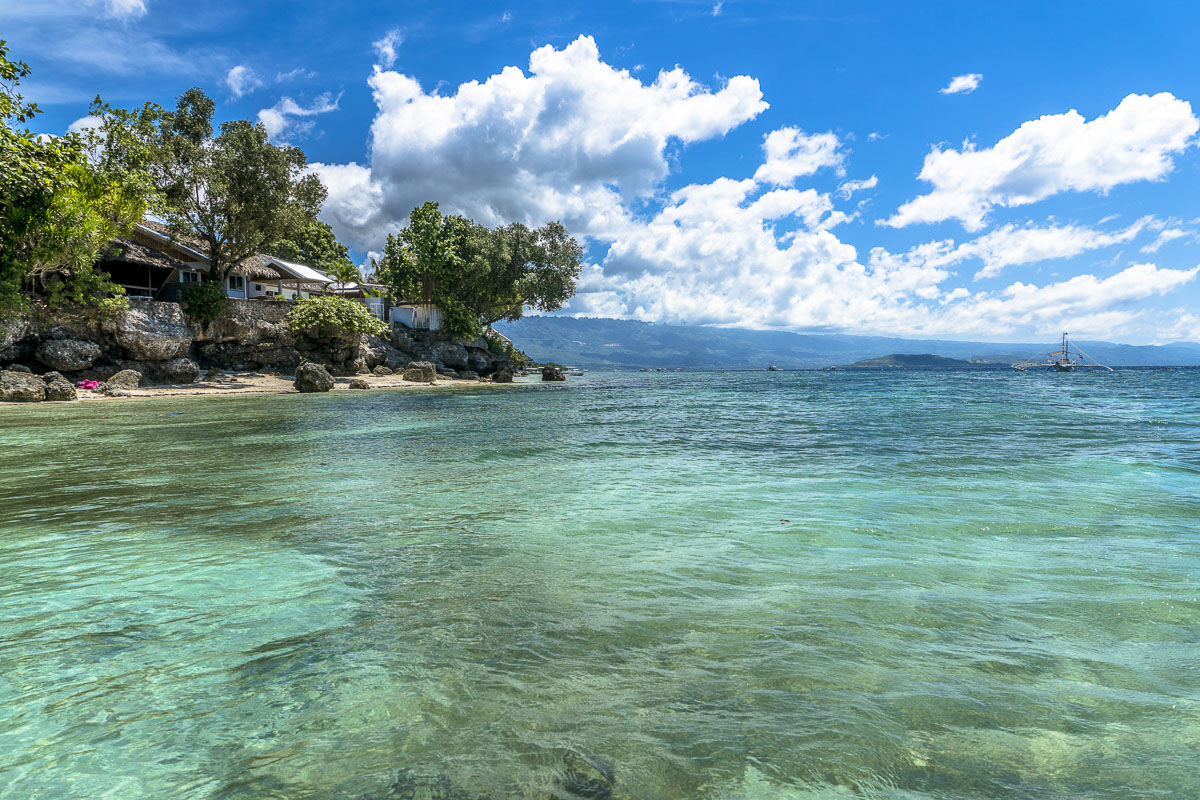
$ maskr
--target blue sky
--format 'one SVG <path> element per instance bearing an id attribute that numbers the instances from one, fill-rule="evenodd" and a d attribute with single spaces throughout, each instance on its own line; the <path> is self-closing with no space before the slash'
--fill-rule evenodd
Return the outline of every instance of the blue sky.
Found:
<path id="1" fill-rule="evenodd" d="M 217 99 L 221 118 L 259 118 L 278 140 L 302 146 L 331 190 L 323 215 L 362 260 L 425 199 L 488 223 L 562 219 L 588 245 L 588 267 L 567 313 L 721 325 L 998 340 L 1053 339 L 1059 331 L 1134 343 L 1200 339 L 1199 215 L 1195 37 L 1200 7 L 1189 3 L 937 3 L 611 2 L 571 8 L 564 4 L 224 2 L 186 3 L 169 0 L 0 0 L 0 35 L 34 70 L 24 92 L 46 110 L 36 128 L 53 134 L 79 123 L 95 93 L 116 105 L 165 104 L 195 84 Z"/>

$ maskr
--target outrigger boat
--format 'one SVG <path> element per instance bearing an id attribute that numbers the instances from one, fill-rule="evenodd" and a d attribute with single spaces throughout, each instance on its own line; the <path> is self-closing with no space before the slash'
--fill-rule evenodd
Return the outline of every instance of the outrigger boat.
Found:
<path id="1" fill-rule="evenodd" d="M 1033 368 L 1048 368 L 1061 372 L 1067 372 L 1082 368 L 1096 368 L 1113 371 L 1110 367 L 1101 364 L 1086 354 L 1076 346 L 1073 351 L 1069 345 L 1068 334 L 1064 332 L 1062 338 L 1061 347 L 1057 350 L 1053 350 L 1029 360 L 1014 363 L 1011 367 L 1022 371 Z"/>

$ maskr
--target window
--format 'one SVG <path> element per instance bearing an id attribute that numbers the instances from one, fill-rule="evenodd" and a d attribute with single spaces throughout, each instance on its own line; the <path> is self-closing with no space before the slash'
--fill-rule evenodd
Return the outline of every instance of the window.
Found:
<path id="1" fill-rule="evenodd" d="M 260 292 L 264 291 L 263 290 L 263 286 L 260 284 L 255 284 L 254 287 L 255 291 Z"/>
<path id="2" fill-rule="evenodd" d="M 201 277 L 199 272 L 190 270 L 182 270 L 180 273 L 180 282 L 187 283 L 195 283 L 200 282 Z"/>
<path id="3" fill-rule="evenodd" d="M 245 284 L 243 276 L 229 276 L 228 281 L 228 286 L 230 290 L 243 291 Z"/>

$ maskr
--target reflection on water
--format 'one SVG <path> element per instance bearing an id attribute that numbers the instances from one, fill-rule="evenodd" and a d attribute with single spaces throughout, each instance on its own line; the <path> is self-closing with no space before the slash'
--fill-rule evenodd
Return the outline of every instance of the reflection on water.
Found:
<path id="1" fill-rule="evenodd" d="M 0 797 L 27 798 L 957 798 L 1200 797 L 1193 755 L 1200 746 L 1200 537 L 1200 370 L 1159 370 L 1108 375 L 752 373 L 587 376 L 562 386 L 484 387 L 476 391 L 189 399 L 0 409 L 0 720 Z"/>

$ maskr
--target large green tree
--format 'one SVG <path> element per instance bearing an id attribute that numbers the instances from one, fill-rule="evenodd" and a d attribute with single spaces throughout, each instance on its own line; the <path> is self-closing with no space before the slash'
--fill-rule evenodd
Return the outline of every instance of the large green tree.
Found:
<path id="1" fill-rule="evenodd" d="M 328 274 L 342 284 L 362 280 L 357 267 L 350 261 L 348 248 L 337 240 L 335 233 L 327 223 L 314 219 L 289 237 L 278 240 L 265 248 L 265 252 L 280 258 L 309 266 Z"/>
<path id="2" fill-rule="evenodd" d="M 242 260 L 268 250 L 272 243 L 295 240 L 314 220 L 327 192 L 317 176 L 307 172 L 306 156 L 299 148 L 272 144 L 263 125 L 244 120 L 223 122 L 215 136 L 212 120 L 216 104 L 201 90 L 193 87 L 178 98 L 174 111 L 150 103 L 133 111 L 113 108 L 97 99 L 91 112 L 102 119 L 100 156 L 107 164 L 148 173 L 163 203 L 158 212 L 175 231 L 200 239 L 208 253 L 211 279 L 223 280 Z"/>
<path id="3" fill-rule="evenodd" d="M 526 307 L 555 312 L 571 297 L 582 266 L 582 248 L 557 221 L 533 230 L 519 224 L 490 229 L 464 217 L 441 214 L 437 203 L 428 202 L 412 211 L 408 226 L 397 235 L 389 235 L 378 273 L 400 300 L 437 305 L 443 317 L 443 327 L 450 335 L 470 337 L 497 321 L 519 319 Z"/>
<path id="4" fill-rule="evenodd" d="M 87 159 L 85 144 L 77 134 L 58 137 L 36 135 L 23 126 L 41 112 L 18 93 L 18 85 L 31 71 L 26 63 L 9 60 L 7 45 L 0 40 L 0 316 L 10 314 L 24 305 L 21 289 L 36 285 L 45 290 L 51 302 L 108 303 L 123 291 L 104 275 L 92 269 L 101 250 L 117 237 L 129 231 L 144 213 L 152 193 L 143 173 L 137 170 L 112 171 Z"/>

